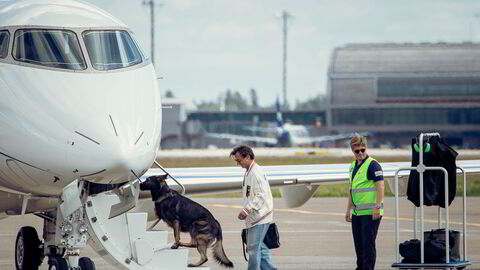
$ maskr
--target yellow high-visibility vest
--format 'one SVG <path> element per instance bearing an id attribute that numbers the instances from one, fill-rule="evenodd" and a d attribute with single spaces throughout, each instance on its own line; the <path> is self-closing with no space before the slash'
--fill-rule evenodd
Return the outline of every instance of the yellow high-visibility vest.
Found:
<path id="1" fill-rule="evenodd" d="M 349 173 L 350 177 L 351 193 L 350 195 L 352 199 L 353 206 L 353 210 L 352 214 L 360 216 L 363 215 L 372 215 L 372 211 L 376 206 L 376 187 L 375 183 L 373 179 L 369 179 L 367 174 L 369 166 L 374 159 L 369 156 L 363 163 L 358 170 L 352 180 L 352 176 L 355 166 L 355 161 L 352 162 Z M 380 210 L 381 215 L 383 215 L 383 202 L 382 202 Z"/>

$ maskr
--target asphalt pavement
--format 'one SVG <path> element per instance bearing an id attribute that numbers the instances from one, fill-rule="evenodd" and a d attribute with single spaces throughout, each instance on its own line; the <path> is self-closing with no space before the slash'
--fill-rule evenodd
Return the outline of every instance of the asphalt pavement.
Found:
<path id="1" fill-rule="evenodd" d="M 281 240 L 281 247 L 273 251 L 273 261 L 279 269 L 355 269 L 355 255 L 350 224 L 345 222 L 344 215 L 346 204 L 346 198 L 313 198 L 300 208 L 291 209 L 287 208 L 281 199 L 274 199 L 275 206 L 274 219 L 278 226 Z M 236 218 L 241 205 L 241 199 L 213 199 L 195 198 L 195 200 L 209 209 L 222 225 L 225 251 L 227 255 L 234 264 L 236 269 L 246 269 L 247 264 L 243 258 L 240 232 L 244 224 Z M 18 229 L 24 226 L 35 226 L 41 236 L 43 220 L 34 216 L 28 215 L 24 217 L 14 216 L 0 221 L 0 233 L 2 241 L 0 247 L 0 269 L 15 269 L 14 262 L 14 245 Z M 394 198 L 385 198 L 385 215 L 382 220 L 377 239 L 377 269 L 393 269 L 390 265 L 396 261 L 395 252 L 395 225 Z M 467 269 L 480 269 L 480 206 L 480 197 L 472 197 L 467 199 L 467 259 L 474 264 Z M 404 198 L 400 199 L 400 240 L 404 241 L 413 238 L 413 211 L 412 204 Z M 450 207 L 450 228 L 462 232 L 462 199 L 457 197 Z M 425 207 L 425 230 L 438 229 L 438 207 Z M 89 248 L 81 256 L 87 256 L 96 262 L 96 269 L 107 270 L 115 270 Z M 195 263 L 198 259 L 197 249 L 190 249 L 190 261 Z M 206 265 L 212 269 L 223 269 L 210 258 Z M 170 242 L 173 237 L 171 229 L 161 222 L 155 229 L 164 229 L 170 232 Z M 188 241 L 188 234 L 182 234 L 182 241 Z M 46 259 L 40 269 L 47 270 Z"/>

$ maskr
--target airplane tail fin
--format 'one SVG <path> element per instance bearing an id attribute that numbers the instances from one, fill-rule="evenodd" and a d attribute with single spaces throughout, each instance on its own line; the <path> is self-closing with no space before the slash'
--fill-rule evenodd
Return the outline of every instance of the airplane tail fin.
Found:
<path id="1" fill-rule="evenodd" d="M 282 114 L 280 102 L 278 97 L 277 95 L 276 104 L 276 115 L 277 127 L 282 127 L 284 123 Z"/>

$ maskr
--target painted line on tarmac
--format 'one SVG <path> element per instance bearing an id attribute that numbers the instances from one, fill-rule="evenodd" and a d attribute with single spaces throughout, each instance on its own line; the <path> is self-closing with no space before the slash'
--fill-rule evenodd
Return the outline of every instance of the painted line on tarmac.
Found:
<path id="1" fill-rule="evenodd" d="M 325 230 L 300 230 L 281 230 L 282 233 L 290 233 L 294 234 L 301 233 L 351 233 L 352 231 L 351 229 L 341 230 L 332 230 L 329 229 Z M 400 233 L 413 233 L 413 229 L 402 229 L 401 228 Z M 229 234 L 237 234 L 239 233 L 238 229 L 237 231 L 223 231 L 222 229 L 222 233 Z M 382 229 L 381 232 L 384 233 L 393 233 L 396 231 L 394 230 L 386 230 Z M 480 231 L 468 231 L 468 233 L 477 233 Z"/>
<path id="2" fill-rule="evenodd" d="M 284 233 L 290 233 L 294 234 L 301 233 L 352 233 L 351 229 L 340 230 L 338 229 L 333 230 L 329 229 L 323 230 L 283 230 L 282 228 L 281 232 Z M 239 230 L 222 230 L 222 233 L 227 234 L 239 234 Z M 401 228 L 400 233 L 413 233 L 413 229 L 402 229 Z M 393 233 L 396 231 L 392 230 L 388 230 L 381 229 L 382 234 L 383 233 Z M 480 231 L 468 231 L 468 233 L 480 233 Z M 169 235 L 173 235 L 173 231 L 169 230 L 168 233 Z"/>
<path id="3" fill-rule="evenodd" d="M 314 215 L 318 215 L 339 216 L 344 217 L 345 213 L 323 212 L 317 212 L 305 210 L 287 209 L 281 209 L 275 208 L 274 211 L 277 212 L 295 213 L 300 214 Z M 209 204 L 210 206 L 217 207 L 226 208 L 243 209 L 243 206 L 236 205 L 214 204 Z M 465 224 L 469 226 L 480 227 L 480 223 L 468 223 L 468 222 Z M 399 218 L 399 221 L 408 221 L 412 222 L 415 221 L 411 218 Z M 424 222 L 431 223 L 438 223 L 438 220 L 424 219 Z M 385 216 L 384 215 L 382 219 L 387 220 L 391 220 L 395 221 L 395 217 Z M 462 225 L 463 225 L 463 222 L 454 222 L 450 221 L 449 224 Z"/>

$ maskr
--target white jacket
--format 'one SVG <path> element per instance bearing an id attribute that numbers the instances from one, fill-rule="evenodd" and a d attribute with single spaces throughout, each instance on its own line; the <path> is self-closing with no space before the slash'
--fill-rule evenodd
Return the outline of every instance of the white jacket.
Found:
<path id="1" fill-rule="evenodd" d="M 243 186 L 242 189 L 244 212 L 248 215 L 245 221 L 246 227 L 249 228 L 255 225 L 270 223 L 273 221 L 273 199 L 269 183 L 265 174 L 259 165 L 254 162 L 252 162 L 249 169 L 245 173 Z"/>

